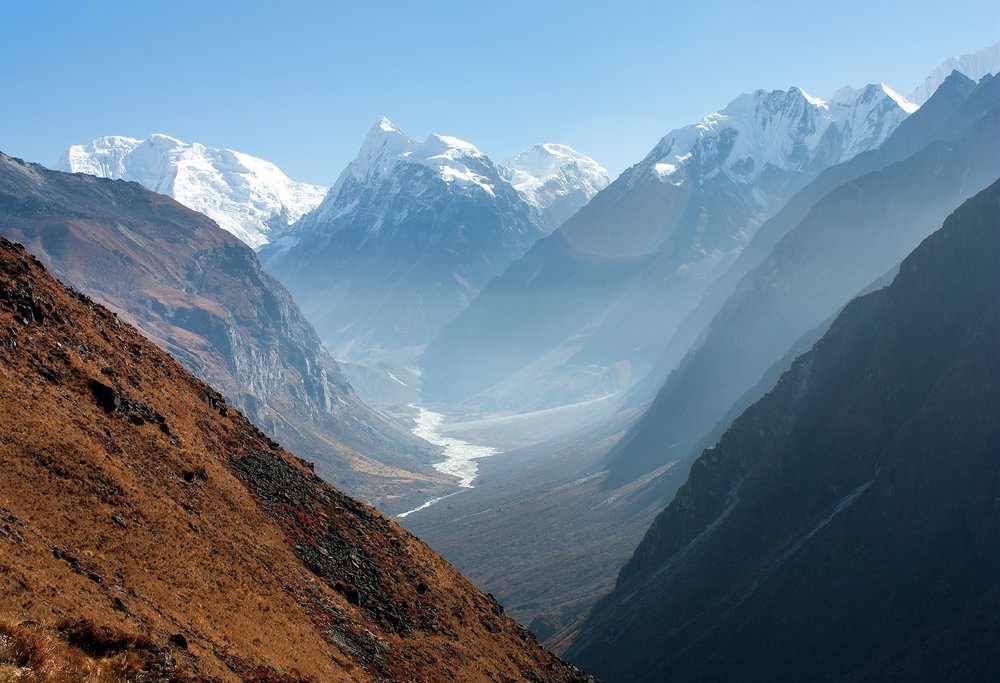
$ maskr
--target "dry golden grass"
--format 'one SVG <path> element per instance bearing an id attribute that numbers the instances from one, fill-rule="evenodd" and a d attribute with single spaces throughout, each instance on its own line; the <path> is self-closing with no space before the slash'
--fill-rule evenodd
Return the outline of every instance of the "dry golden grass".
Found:
<path id="1" fill-rule="evenodd" d="M 390 520 L 327 486 L 308 467 L 257 430 L 214 392 L 114 315 L 59 286 L 23 251 L 0 239 L 0 619 L 40 624 L 47 665 L 20 666 L 31 659 L 30 640 L 9 637 L 8 680 L 134 680 L 145 683 L 179 680 L 174 661 L 192 674 L 219 681 L 266 683 L 389 680 L 456 681 L 538 680 L 565 683 L 586 679 L 539 646 L 536 640 L 432 550 Z M 156 671 L 136 677 L 136 659 Z M 143 633 L 150 642 L 121 634 Z"/>
<path id="2" fill-rule="evenodd" d="M 0 621 L 0 683 L 125 683 L 149 680 L 151 666 L 155 664 L 159 654 L 154 646 L 146 639 L 99 627 L 90 622 L 66 623 L 55 629 L 46 629 L 28 624 L 17 626 Z M 179 683 L 190 680 L 183 672 L 171 672 L 163 676 L 157 676 L 157 680 L 175 681 Z"/>

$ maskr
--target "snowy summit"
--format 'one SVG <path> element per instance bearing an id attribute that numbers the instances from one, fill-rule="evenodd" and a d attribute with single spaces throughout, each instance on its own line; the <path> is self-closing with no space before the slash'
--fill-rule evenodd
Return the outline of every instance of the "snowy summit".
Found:
<path id="1" fill-rule="evenodd" d="M 844 87 L 826 99 L 816 98 L 797 87 L 769 92 L 761 90 L 739 96 L 721 110 L 665 136 L 646 160 L 655 176 L 664 182 L 680 186 L 686 183 L 709 184 L 723 180 L 749 185 L 764 181 L 777 172 L 817 171 L 878 146 L 917 106 L 883 84 L 872 84 L 860 89 Z"/>
<path id="2" fill-rule="evenodd" d="M 345 168 L 321 205 L 309 218 L 309 223 L 321 223 L 341 217 L 353 209 L 353 201 L 343 201 L 363 186 L 372 187 L 385 183 L 402 168 L 422 167 L 454 189 L 469 191 L 481 191 L 493 197 L 495 181 L 485 166 L 493 167 L 487 158 L 472 144 L 451 136 L 432 134 L 423 142 L 414 141 L 386 118 L 382 118 L 369 131 L 355 159 Z"/>
<path id="3" fill-rule="evenodd" d="M 272 163 L 234 150 L 213 148 L 197 143 L 188 144 L 167 135 L 155 134 L 144 140 L 119 136 L 100 137 L 86 145 L 73 145 L 64 152 L 57 166 L 57 170 L 137 182 L 152 190 L 172 197 L 181 203 L 214 219 L 220 226 L 256 250 L 320 203 L 328 188 L 292 181 Z"/>
<path id="4" fill-rule="evenodd" d="M 451 136 L 432 134 L 421 142 L 409 137 L 387 119 L 381 119 L 369 130 L 356 158 L 345 168 L 323 202 L 260 252 L 262 262 L 287 286 L 335 357 L 363 361 L 371 354 L 417 347 L 426 343 L 494 277 L 545 235 L 539 212 L 506 180 L 496 165 L 473 144 Z"/>
<path id="5" fill-rule="evenodd" d="M 538 210 L 548 231 L 553 231 L 611 182 L 607 170 L 593 159 L 580 153 L 567 145 L 546 143 L 535 145 L 507 159 L 499 165 L 501 172 L 527 201 Z"/>

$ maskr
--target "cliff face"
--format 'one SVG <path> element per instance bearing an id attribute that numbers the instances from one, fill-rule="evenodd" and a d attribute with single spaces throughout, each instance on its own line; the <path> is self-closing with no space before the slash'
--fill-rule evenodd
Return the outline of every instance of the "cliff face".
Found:
<path id="1" fill-rule="evenodd" d="M 322 474 L 356 494 L 391 509 L 400 490 L 441 485 L 443 478 L 428 467 L 426 445 L 360 402 L 285 289 L 261 268 L 252 250 L 204 216 L 136 184 L 57 172 L 0 155 L 0 233 L 25 244 L 58 278 L 114 309 L 205 381 L 218 388 L 257 425 L 279 439 L 298 454 L 316 462 Z"/>
<path id="2" fill-rule="evenodd" d="M 993 679 L 1000 671 L 995 642 L 1000 602 L 1000 496 L 1000 303 L 1000 182 L 965 203 L 903 262 L 893 284 L 849 303 L 815 347 L 795 361 L 773 390 L 738 417 L 716 446 L 703 452 L 673 502 L 660 514 L 619 576 L 616 589 L 564 638 L 570 658 L 610 680 L 732 680 L 738 678 L 784 680 Z"/>
<path id="3" fill-rule="evenodd" d="M 357 681 L 374 680 L 588 680 L 541 648 L 531 635 L 425 545 L 379 513 L 326 485 L 310 468 L 260 432 L 219 395 L 108 310 L 55 282 L 24 249 L 0 239 L 0 606 L 0 621 L 58 633 L 79 645 L 81 633 L 120 645 L 87 650 L 94 659 L 139 647 L 150 656 L 142 666 L 149 680 Z M 6 625 L 0 631 L 0 660 L 14 641 Z M 141 639 L 114 635 L 143 634 Z"/>

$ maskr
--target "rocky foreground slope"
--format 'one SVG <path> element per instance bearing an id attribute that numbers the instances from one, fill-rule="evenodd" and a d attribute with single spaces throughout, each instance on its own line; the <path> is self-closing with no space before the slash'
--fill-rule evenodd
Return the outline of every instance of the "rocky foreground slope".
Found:
<path id="1" fill-rule="evenodd" d="M 0 669 L 31 673 L 32 665 L 56 667 L 61 663 L 17 654 L 24 633 L 41 633 L 87 648 L 87 665 L 129 651 L 144 680 L 358 681 L 375 680 L 514 680 L 573 681 L 589 679 L 542 649 L 531 635 L 429 548 L 385 517 L 323 483 L 306 464 L 263 435 L 215 392 L 108 310 L 55 282 L 26 250 L 0 238 L 0 661 Z M 35 672 L 40 680 L 56 680 L 57 671 Z"/>
<path id="2" fill-rule="evenodd" d="M 205 381 L 215 387 L 256 424 L 300 456 L 315 461 L 321 474 L 348 492 L 391 511 L 413 507 L 404 494 L 420 501 L 428 491 L 444 489 L 448 480 L 426 464 L 431 454 L 426 444 L 371 409 L 359 399 L 286 290 L 260 266 L 253 251 L 207 217 L 134 183 L 53 171 L 0 154 L 0 234 L 26 245 L 59 279 L 113 309 Z"/>

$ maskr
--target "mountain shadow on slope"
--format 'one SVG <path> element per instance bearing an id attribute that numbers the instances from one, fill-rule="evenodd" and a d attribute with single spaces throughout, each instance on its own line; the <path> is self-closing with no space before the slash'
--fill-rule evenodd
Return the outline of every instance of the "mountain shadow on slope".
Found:
<path id="1" fill-rule="evenodd" d="M 660 514 L 620 575 L 615 590 L 564 638 L 571 642 L 568 657 L 611 681 L 768 679 L 773 680 L 993 680 L 1000 674 L 1000 651 L 996 648 L 1000 599 L 1000 320 L 1000 185 L 999 181 L 966 202 L 904 260 L 892 285 L 852 301 L 813 349 L 796 360 L 772 391 L 737 418 L 716 446 L 703 452 L 673 502 Z"/>

